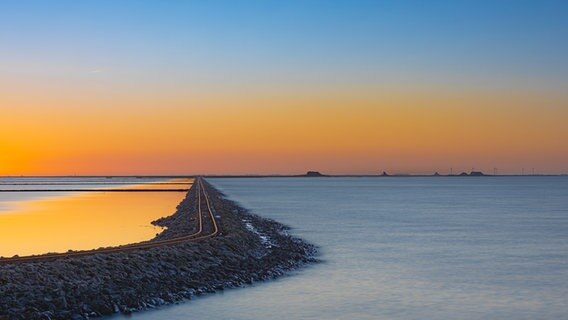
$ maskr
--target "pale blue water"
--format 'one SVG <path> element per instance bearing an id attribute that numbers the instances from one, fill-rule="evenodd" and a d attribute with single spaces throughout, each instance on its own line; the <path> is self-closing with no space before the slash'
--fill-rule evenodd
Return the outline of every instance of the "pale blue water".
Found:
<path id="1" fill-rule="evenodd" d="M 242 289 L 231 290 L 160 310 L 136 314 L 134 319 L 269 319 L 273 320 L 306 319 L 566 319 L 568 312 L 568 177 L 491 177 L 441 178 L 317 178 L 209 179 L 215 186 L 257 214 L 275 219 L 293 227 L 293 233 L 319 246 L 324 262 L 299 271 L 292 276 Z"/>

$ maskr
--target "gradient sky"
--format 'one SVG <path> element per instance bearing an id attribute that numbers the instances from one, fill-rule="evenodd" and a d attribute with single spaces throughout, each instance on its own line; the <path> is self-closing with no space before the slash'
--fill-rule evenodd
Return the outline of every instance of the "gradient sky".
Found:
<path id="1" fill-rule="evenodd" d="M 0 175 L 79 174 L 292 173 L 314 170 L 330 173 L 373 173 L 381 171 L 419 173 L 499 169 L 499 173 L 517 173 L 534 168 L 539 173 L 568 173 L 568 2 L 535 0 L 409 1 L 232 1 L 15 1 L 0 2 Z"/>

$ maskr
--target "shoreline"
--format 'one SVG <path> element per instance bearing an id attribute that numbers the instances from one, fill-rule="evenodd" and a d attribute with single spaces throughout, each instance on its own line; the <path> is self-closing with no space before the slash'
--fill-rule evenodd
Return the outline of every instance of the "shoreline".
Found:
<path id="1" fill-rule="evenodd" d="M 257 216 L 227 198 L 204 180 L 202 184 L 206 190 L 221 231 L 218 235 L 196 242 L 187 242 L 149 248 L 108 253 L 96 253 L 75 257 L 63 257 L 50 260 L 0 264 L 0 319 L 86 319 L 120 313 L 128 314 L 190 299 L 197 296 L 229 288 L 242 287 L 254 282 L 276 278 L 305 264 L 315 262 L 316 247 L 286 233 L 289 228 L 275 221 Z M 148 243 L 172 239 L 195 231 L 196 225 L 192 216 L 197 210 L 199 195 L 194 184 L 173 215 L 156 220 L 152 223 L 166 228 Z"/>

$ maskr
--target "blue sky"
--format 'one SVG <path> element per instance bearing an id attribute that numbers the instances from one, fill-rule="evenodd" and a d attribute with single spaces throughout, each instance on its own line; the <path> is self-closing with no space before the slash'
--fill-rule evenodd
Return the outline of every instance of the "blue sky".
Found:
<path id="1" fill-rule="evenodd" d="M 48 1 L 3 1 L 0 8 L 0 70 L 18 73 L 56 73 L 71 69 L 83 69 L 95 72 L 111 69 L 125 71 L 125 76 L 165 74 L 175 79 L 191 77 L 192 81 L 217 82 L 285 82 L 316 83 L 337 81 L 357 84 L 371 82 L 465 84 L 537 85 L 562 87 L 567 84 L 568 28 L 568 1 L 503 1 Z"/>

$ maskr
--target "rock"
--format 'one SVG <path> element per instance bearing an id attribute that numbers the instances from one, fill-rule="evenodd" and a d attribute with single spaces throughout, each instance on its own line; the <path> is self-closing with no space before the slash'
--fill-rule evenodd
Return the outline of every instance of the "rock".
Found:
<path id="1" fill-rule="evenodd" d="M 219 222 L 223 235 L 198 242 L 190 242 L 141 250 L 105 253 L 43 261 L 12 264 L 6 263 L 0 265 L 0 319 L 86 319 L 120 312 L 127 314 L 137 311 L 174 303 L 200 295 L 280 276 L 286 272 L 307 263 L 315 263 L 316 247 L 285 233 L 289 228 L 277 222 L 256 216 L 229 200 L 208 184 L 204 182 L 216 215 L 222 216 Z M 197 193 L 194 186 L 179 205 L 176 213 L 171 216 L 159 219 L 153 223 L 168 228 L 151 241 L 167 240 L 195 232 L 197 220 L 192 218 L 197 210 Z"/>

